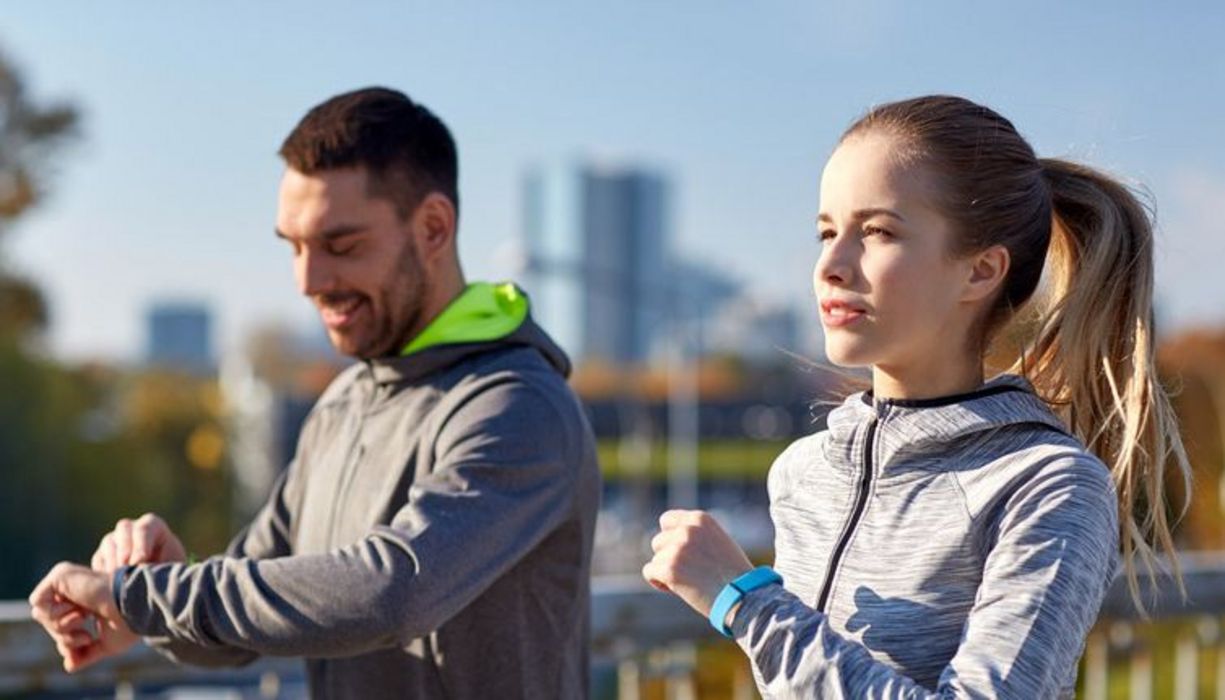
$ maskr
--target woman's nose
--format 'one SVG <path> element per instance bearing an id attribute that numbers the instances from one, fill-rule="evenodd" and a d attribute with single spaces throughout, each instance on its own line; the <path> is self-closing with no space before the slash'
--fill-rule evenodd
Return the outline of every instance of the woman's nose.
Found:
<path id="1" fill-rule="evenodd" d="M 851 282 L 853 274 L 853 266 L 849 256 L 850 252 L 849 246 L 842 240 L 846 237 L 838 236 L 826 242 L 814 269 L 815 281 L 831 284 L 845 285 Z"/>

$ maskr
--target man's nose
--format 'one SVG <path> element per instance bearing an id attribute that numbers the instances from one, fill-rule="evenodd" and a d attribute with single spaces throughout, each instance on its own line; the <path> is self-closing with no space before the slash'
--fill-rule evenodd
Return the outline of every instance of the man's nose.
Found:
<path id="1" fill-rule="evenodd" d="M 299 290 L 303 295 L 312 296 L 331 290 L 334 284 L 335 275 L 332 262 L 326 253 L 304 249 L 295 260 L 295 269 Z"/>

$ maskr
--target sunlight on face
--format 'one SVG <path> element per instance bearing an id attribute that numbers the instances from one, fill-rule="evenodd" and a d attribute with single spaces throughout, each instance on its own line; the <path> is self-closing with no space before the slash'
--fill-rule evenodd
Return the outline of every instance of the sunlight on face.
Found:
<path id="1" fill-rule="evenodd" d="M 899 143 L 887 134 L 869 133 L 850 137 L 831 156 L 822 175 L 818 227 L 823 249 L 814 271 L 814 286 L 826 339 L 826 353 L 831 362 L 840 366 L 921 367 L 957 351 L 965 336 L 966 310 L 957 302 L 966 266 L 949 258 L 950 224 L 934 207 L 937 193 L 935 177 L 922 166 L 902 164 L 896 156 Z"/>
<path id="2" fill-rule="evenodd" d="M 339 352 L 352 357 L 367 358 L 398 353 L 419 318 L 424 301 L 426 280 L 407 223 L 398 215 L 394 204 L 387 198 L 370 196 L 365 168 L 342 168 L 307 175 L 287 168 L 281 183 L 276 233 L 291 244 L 294 258 L 294 271 L 299 290 L 315 304 L 330 340 Z"/>

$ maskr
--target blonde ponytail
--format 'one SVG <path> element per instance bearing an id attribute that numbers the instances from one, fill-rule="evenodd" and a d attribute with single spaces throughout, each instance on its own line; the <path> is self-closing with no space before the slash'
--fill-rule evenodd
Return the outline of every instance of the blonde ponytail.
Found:
<path id="1" fill-rule="evenodd" d="M 1157 593 L 1158 553 L 1168 557 L 1181 595 L 1186 596 L 1171 531 L 1179 515 L 1171 517 L 1165 485 L 1166 467 L 1178 469 L 1189 497 L 1191 485 L 1190 465 L 1178 431 L 1176 417 L 1156 374 L 1153 311 L 1153 233 L 1150 212 L 1126 186 L 1093 168 L 1057 159 L 1041 159 L 1043 174 L 1050 187 L 1054 217 L 1043 288 L 1033 299 L 1038 317 L 1036 338 L 1011 371 L 1026 375 L 1038 391 L 1061 415 L 1075 435 L 1110 468 L 1118 491 L 1123 561 L 1129 590 L 1141 614 L 1147 614 L 1138 581 L 1136 562 L 1139 558 L 1152 582 L 1151 593 Z"/>

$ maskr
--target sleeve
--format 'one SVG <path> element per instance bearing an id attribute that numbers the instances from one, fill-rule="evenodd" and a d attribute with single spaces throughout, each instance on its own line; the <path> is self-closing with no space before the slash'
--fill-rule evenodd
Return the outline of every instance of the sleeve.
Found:
<path id="1" fill-rule="evenodd" d="M 226 556 L 265 559 L 287 556 L 292 553 L 292 514 L 299 508 L 301 493 L 298 460 L 295 459 L 277 478 L 268 499 L 250 523 L 232 539 L 226 550 Z"/>
<path id="2" fill-rule="evenodd" d="M 1118 537 L 1116 491 L 1102 464 L 1085 460 L 1068 460 L 1062 465 L 1049 465 L 1006 498 L 995 525 L 995 540 L 986 558 L 982 579 L 958 648 L 934 689 L 926 688 L 874 658 L 864 646 L 833 631 L 826 617 L 777 584 L 748 593 L 731 626 L 736 640 L 749 657 L 765 698 L 863 697 L 894 698 L 1055 698 L 1074 674 L 1088 631 L 1094 622 L 1115 568 Z"/>
<path id="3" fill-rule="evenodd" d="M 431 478 L 412 484 L 406 504 L 387 526 L 379 526 L 355 544 L 328 553 L 261 559 L 245 556 L 215 557 L 196 565 L 173 564 L 135 567 L 122 582 L 121 610 L 132 628 L 143 635 L 161 635 L 206 648 L 228 647 L 261 654 L 324 657 L 349 655 L 405 643 L 436 629 L 470 603 L 554 530 L 571 511 L 581 426 L 577 406 L 569 410 L 543 390 L 513 379 L 488 387 L 464 402 L 443 425 L 435 442 L 436 466 Z"/>
<path id="4" fill-rule="evenodd" d="M 300 492 L 300 466 L 296 458 L 277 478 L 267 500 L 250 523 L 231 540 L 226 551 L 226 557 L 256 559 L 267 559 L 288 556 L 292 553 L 291 514 L 296 510 Z M 250 650 L 221 645 L 200 645 L 164 634 L 146 636 L 144 642 L 157 652 L 175 662 L 208 667 L 236 666 L 248 664 L 260 655 Z M 125 580 L 128 576 L 127 570 L 116 570 L 116 600 L 122 601 Z"/>

